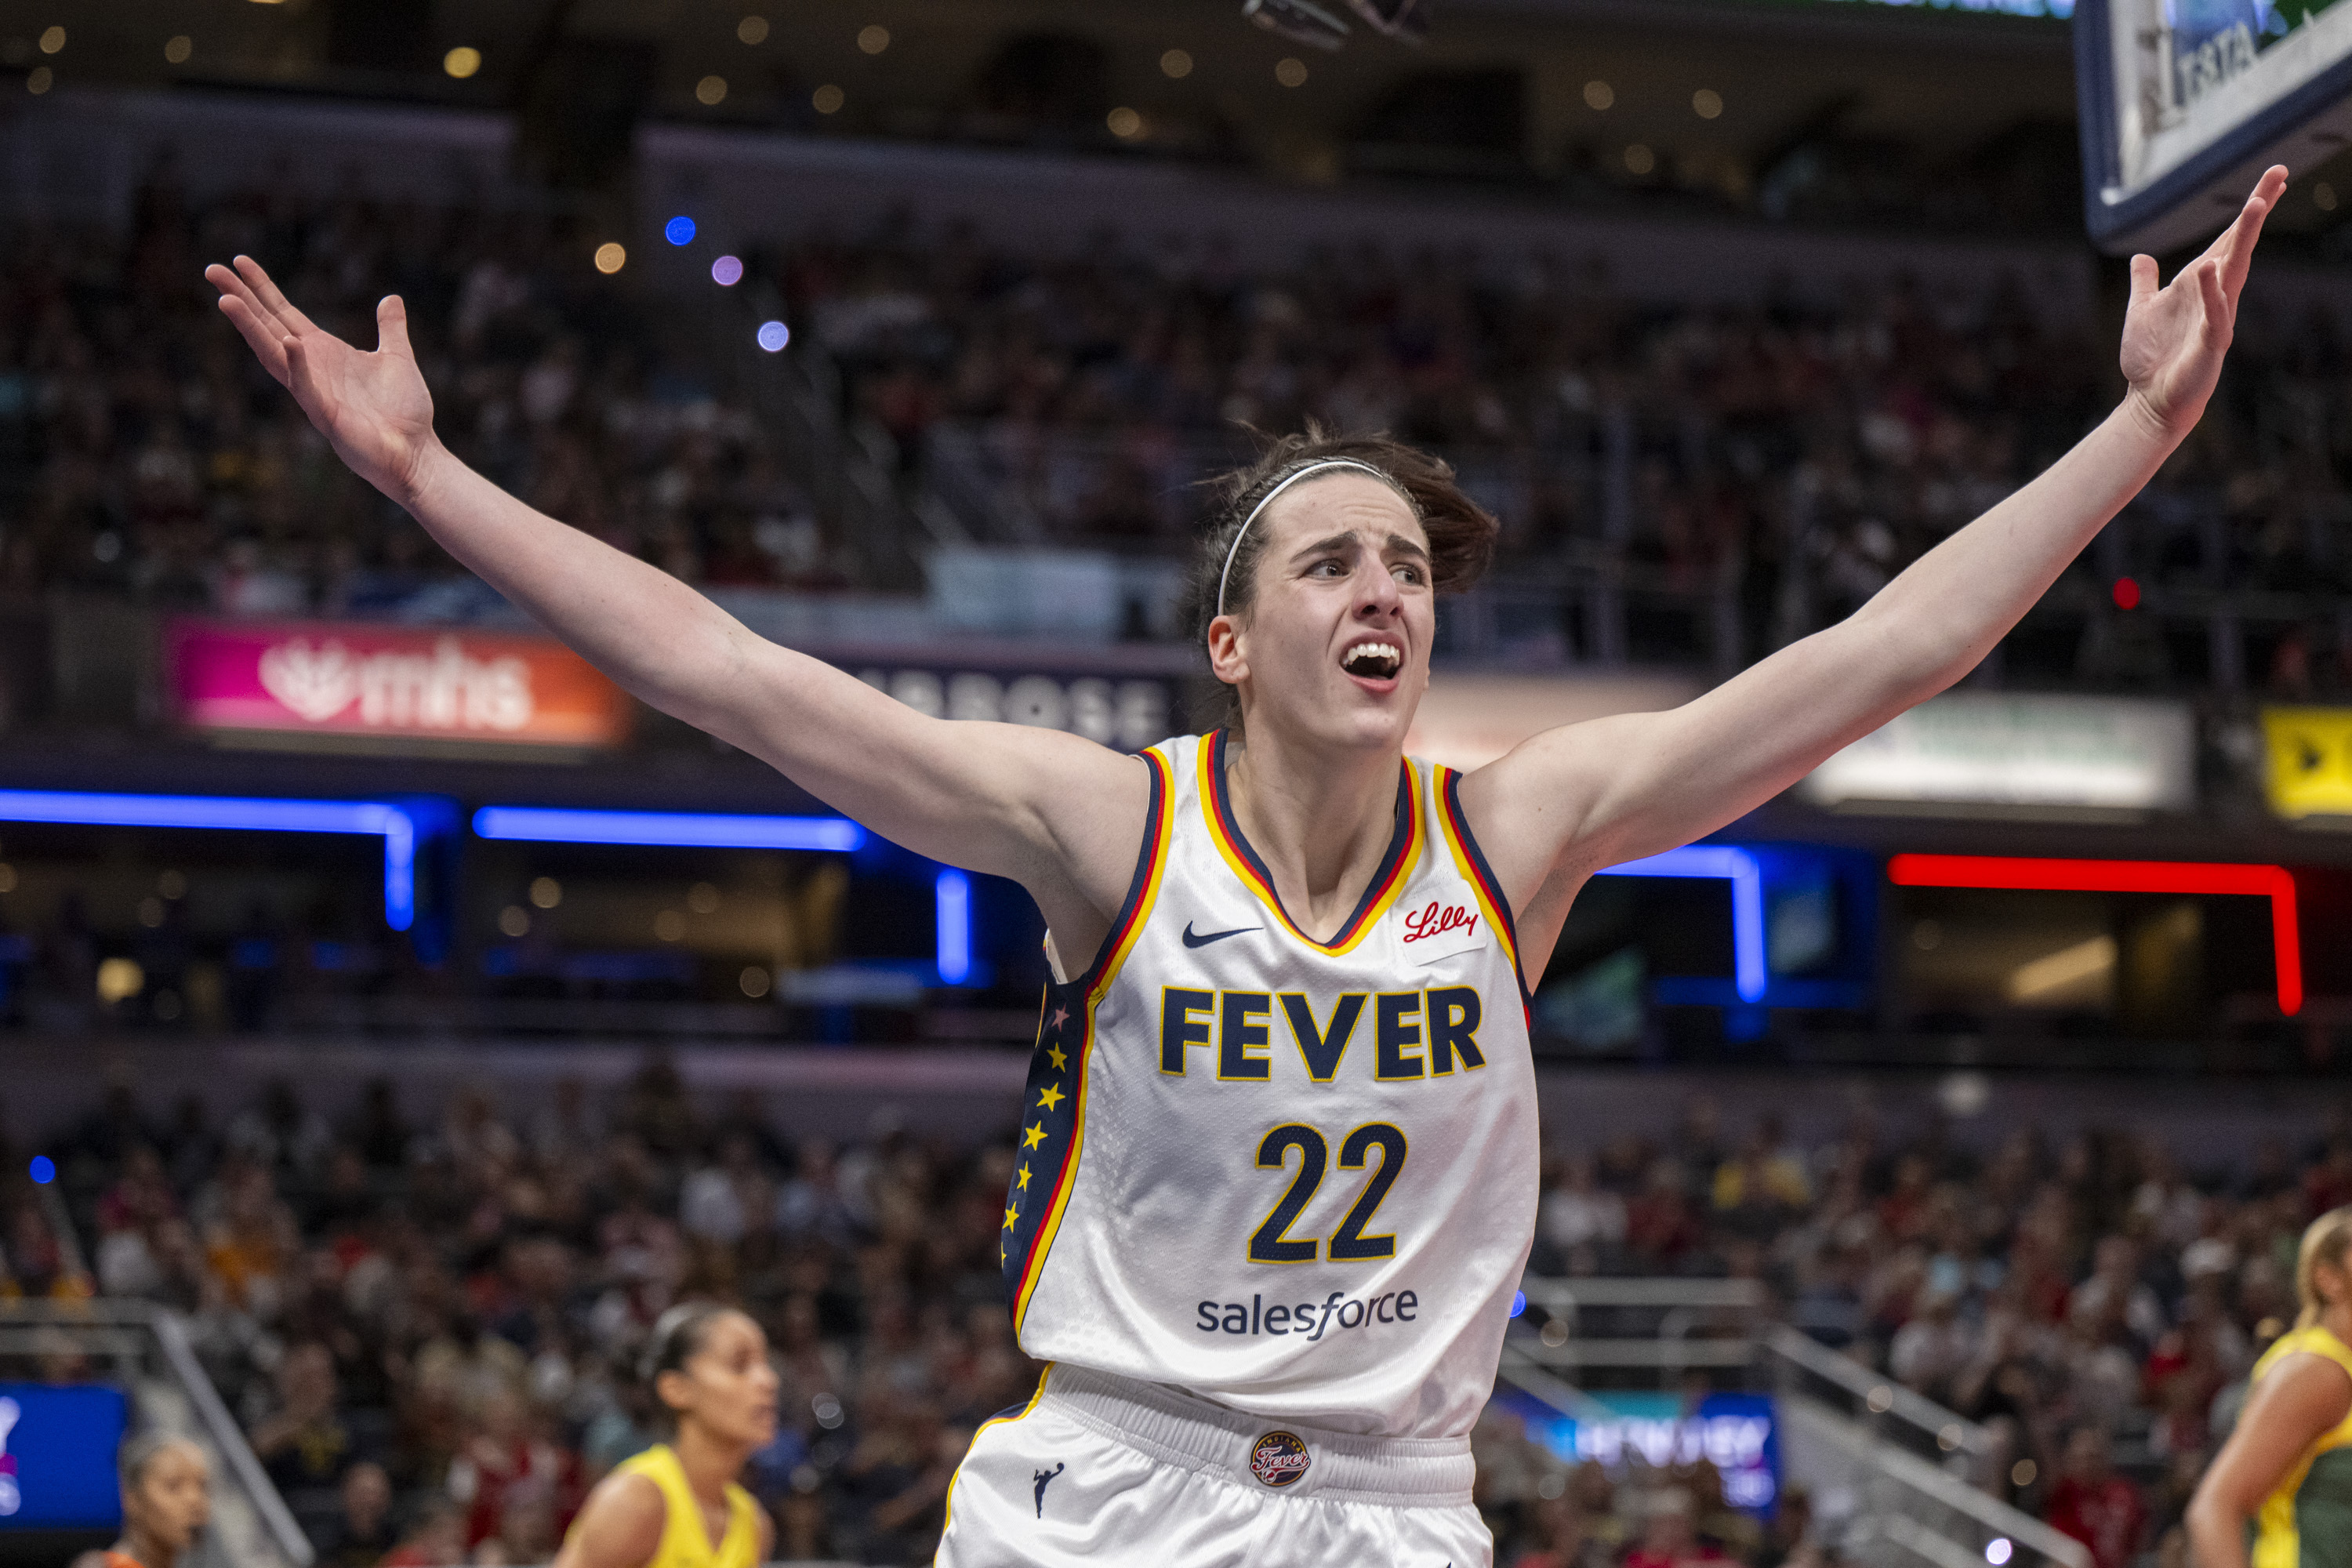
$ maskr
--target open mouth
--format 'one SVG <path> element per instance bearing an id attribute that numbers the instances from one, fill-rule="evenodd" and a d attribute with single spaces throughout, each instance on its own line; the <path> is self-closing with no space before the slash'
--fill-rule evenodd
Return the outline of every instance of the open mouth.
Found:
<path id="1" fill-rule="evenodd" d="M 1342 669 L 1352 675 L 1377 680 L 1391 679 L 1401 670 L 1403 655 L 1395 644 L 1376 640 L 1356 644 L 1342 653 Z"/>

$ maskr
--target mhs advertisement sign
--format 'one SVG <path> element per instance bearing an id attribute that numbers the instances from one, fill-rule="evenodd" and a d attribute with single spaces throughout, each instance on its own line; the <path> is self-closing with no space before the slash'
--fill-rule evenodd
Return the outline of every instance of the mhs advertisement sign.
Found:
<path id="1" fill-rule="evenodd" d="M 631 706 L 625 694 L 578 656 L 551 639 L 467 630 L 324 623 L 224 623 L 180 619 L 166 628 L 167 666 L 177 712 L 184 722 L 206 730 L 596 747 L 615 744 L 627 731 Z"/>

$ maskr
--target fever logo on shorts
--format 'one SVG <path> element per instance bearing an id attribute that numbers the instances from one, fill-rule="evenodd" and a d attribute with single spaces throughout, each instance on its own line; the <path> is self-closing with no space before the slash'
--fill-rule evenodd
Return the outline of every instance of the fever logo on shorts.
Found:
<path id="1" fill-rule="evenodd" d="M 1289 1432 L 1277 1430 L 1267 1433 L 1258 1438 L 1252 1448 L 1249 1462 L 1252 1472 L 1261 1482 L 1272 1488 L 1288 1488 L 1303 1478 L 1312 1461 L 1303 1440 Z"/>

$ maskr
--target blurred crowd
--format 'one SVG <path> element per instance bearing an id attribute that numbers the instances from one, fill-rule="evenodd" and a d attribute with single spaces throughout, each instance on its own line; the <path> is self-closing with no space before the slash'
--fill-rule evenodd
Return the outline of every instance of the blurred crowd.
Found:
<path id="1" fill-rule="evenodd" d="M 386 292 L 404 296 L 414 352 L 434 395 L 438 432 L 457 454 L 539 507 L 690 581 L 717 585 L 834 585 L 842 580 L 817 518 L 696 328 L 593 268 L 581 224 L 566 213 L 307 199 L 278 186 L 200 206 L 184 198 L 167 163 L 142 188 L 128 233 L 22 233 L 0 259 L 0 587 L 117 592 L 154 605 L 244 615 L 394 615 L 430 620 L 478 613 L 487 593 L 339 462 L 219 313 L 202 268 L 242 253 L 258 259 L 302 311 L 366 348 L 375 346 L 374 304 Z"/>
<path id="2" fill-rule="evenodd" d="M 221 1121 L 192 1097 L 160 1116 L 125 1088 L 38 1146 L 55 1163 L 52 1187 L 28 1185 L 26 1149 L 7 1153 L 0 1198 L 0 1295 L 144 1297 L 188 1313 L 202 1360 L 329 1565 L 544 1562 L 590 1485 L 656 1434 L 635 1357 L 660 1310 L 690 1296 L 740 1301 L 766 1327 L 783 1384 L 782 1431 L 746 1479 L 777 1519 L 779 1556 L 888 1564 L 929 1561 L 952 1468 L 977 1423 L 1025 1397 L 1039 1371 L 1013 1344 L 995 1249 L 1010 1142 L 961 1149 L 908 1134 L 886 1110 L 841 1141 L 782 1137 L 755 1094 L 698 1101 L 659 1058 L 605 1096 L 567 1080 L 507 1111 L 485 1090 L 458 1091 L 424 1115 L 380 1079 L 336 1122 L 280 1082 Z M 2183 1562 L 2179 1519 L 2205 1459 L 2230 1425 L 2253 1356 L 2294 1316 L 2293 1247 L 2309 1216 L 2352 1199 L 2352 1132 L 2339 1129 L 2305 1150 L 2270 1142 L 2244 1171 L 2185 1174 L 2158 1142 L 2128 1133 L 2088 1133 L 2054 1148 L 2028 1130 L 1979 1151 L 1935 1123 L 1892 1137 L 1867 1117 L 1814 1148 L 1767 1120 L 1735 1131 L 1702 1099 L 1664 1135 L 1549 1156 L 1534 1271 L 1751 1278 L 1785 1321 L 1989 1428 L 1977 1484 L 2090 1543 L 2096 1568 Z M 1478 1500 L 1498 1534 L 1498 1563 L 1537 1568 L 1832 1563 L 1845 1522 L 1792 1486 L 1768 1523 L 1726 1504 L 1723 1479 L 1705 1461 L 1654 1470 L 1563 1461 L 1498 1403 L 1477 1427 Z"/>
<path id="3" fill-rule="evenodd" d="M 1241 451 L 1240 427 L 1381 429 L 1447 454 L 1506 526 L 1502 552 L 1523 582 L 1573 562 L 1605 564 L 1634 589 L 1687 594 L 1727 589 L 1744 605 L 1743 658 L 1850 612 L 1911 560 L 2039 472 L 2114 406 L 2118 321 L 2039 281 L 1993 275 L 1965 289 L 1884 276 L 1846 279 L 1833 305 L 1811 291 L 1724 308 L 1637 304 L 1596 261 L 1370 243 L 1308 253 L 1293 268 L 1250 270 L 1213 237 L 1103 234 L 1069 255 L 1014 254 L 961 228 L 897 224 L 867 237 L 815 241 L 770 258 L 797 319 L 845 367 L 854 406 L 887 428 L 945 493 L 1047 538 L 1179 551 L 1197 526 L 1197 482 Z M 2242 318 L 2222 389 L 2203 424 L 2136 510 L 2125 569 L 2145 586 L 2340 589 L 2352 584 L 2352 551 L 2338 541 L 2352 514 L 2352 412 L 2346 334 L 2334 320 L 2265 300 L 2258 289 Z M 2352 630 L 2326 618 L 2264 643 L 2256 674 L 2294 684 L 2352 682 Z M 2161 647 L 2096 645 L 2070 673 L 2160 682 L 2168 673 Z M 1688 662 L 1698 651 L 1686 626 L 1640 656 Z M 2084 564 L 2090 601 L 2105 599 L 2105 576 Z"/>
<path id="4" fill-rule="evenodd" d="M 1245 429 L 1383 428 L 1447 453 L 1502 521 L 1513 582 L 1555 597 L 1554 652 L 1691 662 L 1704 639 L 1687 618 L 1633 623 L 1631 649 L 1601 647 L 1561 587 L 1573 571 L 1602 571 L 1637 595 L 1730 596 L 1742 660 L 1851 610 L 1917 554 L 2042 468 L 2114 404 L 2116 321 L 2072 289 L 2003 275 L 1962 290 L 1884 275 L 1723 308 L 1638 303 L 1594 261 L 1362 243 L 1254 270 L 1213 235 L 1154 240 L 1105 231 L 1062 254 L 1013 253 L 957 226 L 931 232 L 904 220 L 749 257 L 745 288 L 777 287 L 803 343 L 838 362 L 847 408 L 895 436 L 908 483 L 928 485 L 982 537 L 1178 552 L 1199 523 L 1199 480 L 1246 451 Z M 217 314 L 201 266 L 242 252 L 259 258 L 311 316 L 369 343 L 376 299 L 400 292 L 444 436 L 461 455 L 533 503 L 693 583 L 812 588 L 848 584 L 855 566 L 785 470 L 773 435 L 734 392 L 736 368 L 689 311 L 654 304 L 631 274 L 600 275 L 583 223 L 562 211 L 428 206 L 259 194 L 192 205 L 163 164 L 142 190 L 129 232 L 17 236 L 0 272 L 0 589 L 85 588 L 216 612 L 462 617 L 484 611 L 487 594 L 339 464 Z M 2076 598 L 2100 605 L 2116 571 L 2149 588 L 2337 591 L 2352 586 L 2347 338 L 2337 323 L 2254 291 L 2212 412 L 2131 514 L 2119 555 L 2077 567 Z M 2352 620 L 2318 613 L 2262 630 L 2252 673 L 2291 693 L 2352 685 Z M 2203 678 L 2154 631 L 2069 638 L 2054 670 L 2127 685 Z"/>

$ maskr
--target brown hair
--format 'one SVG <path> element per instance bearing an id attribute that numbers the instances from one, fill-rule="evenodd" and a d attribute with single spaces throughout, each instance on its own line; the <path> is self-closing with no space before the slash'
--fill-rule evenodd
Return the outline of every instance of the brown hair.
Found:
<path id="1" fill-rule="evenodd" d="M 1191 589 L 1196 639 L 1204 646 L 1211 624 L 1219 614 L 1219 587 L 1223 582 L 1224 614 L 1245 619 L 1255 599 L 1255 575 L 1268 534 L 1262 526 L 1242 533 L 1255 510 L 1281 484 L 1314 464 L 1346 460 L 1376 470 L 1411 506 L 1430 542 L 1432 584 L 1438 594 L 1461 593 L 1477 581 L 1491 559 L 1499 528 L 1497 520 L 1459 489 L 1452 465 L 1379 433 L 1341 437 L 1309 420 L 1303 432 L 1269 440 L 1255 461 L 1207 481 L 1215 490 L 1215 521 L 1201 542 Z M 1220 694 L 1219 727 L 1239 726 L 1239 694 L 1229 685 Z"/>
<path id="2" fill-rule="evenodd" d="M 2346 1266 L 2347 1253 L 2352 1253 L 2352 1205 L 2331 1210 L 2309 1223 L 2299 1244 L 2294 1279 L 2302 1306 L 2295 1326 L 2305 1329 L 2315 1324 L 2327 1303 L 2322 1300 L 2316 1289 L 2315 1271 L 2322 1264 L 2341 1269 Z"/>

